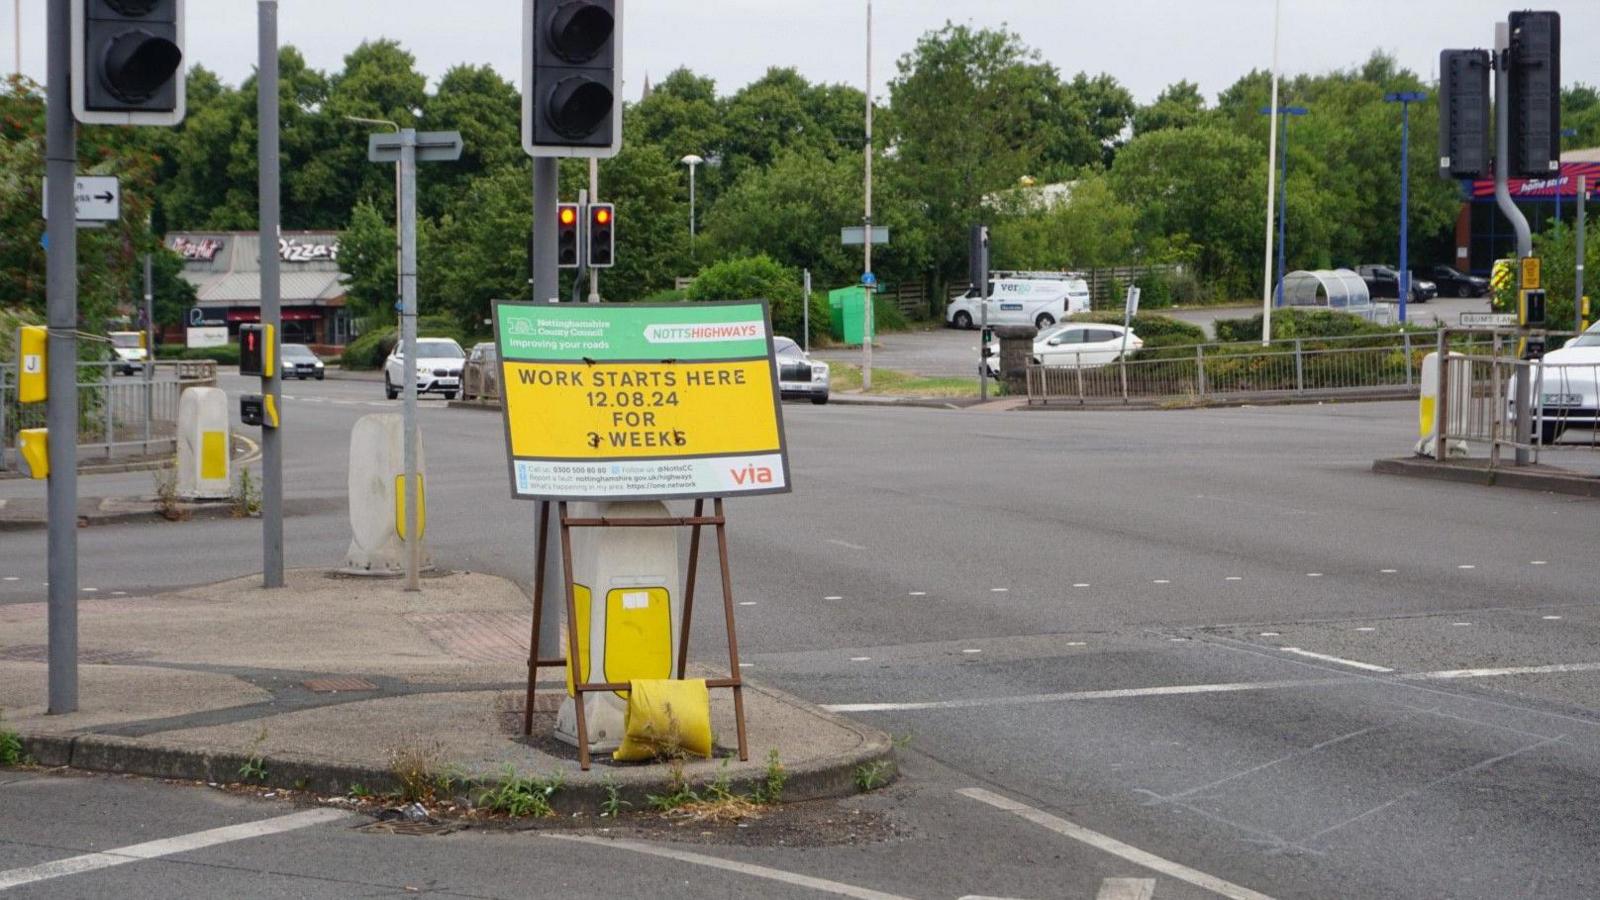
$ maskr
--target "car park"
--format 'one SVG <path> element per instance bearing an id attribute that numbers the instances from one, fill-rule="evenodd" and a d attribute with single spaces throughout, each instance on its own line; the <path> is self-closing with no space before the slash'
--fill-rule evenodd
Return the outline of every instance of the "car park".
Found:
<path id="1" fill-rule="evenodd" d="M 1357 272 L 1366 284 L 1371 298 L 1399 298 L 1399 274 L 1394 268 L 1384 265 L 1363 265 L 1356 268 Z M 1414 274 L 1410 280 L 1410 302 L 1421 303 L 1438 296 L 1438 287 L 1433 281 L 1417 278 Z"/>
<path id="2" fill-rule="evenodd" d="M 1124 352 L 1132 352 L 1142 348 L 1144 343 L 1131 328 L 1127 329 L 1124 342 L 1124 327 L 1120 325 L 1083 322 L 1069 322 L 1043 331 L 1035 338 L 1031 359 L 1032 364 L 1056 367 L 1089 368 L 1111 364 L 1122 358 Z M 999 348 L 997 342 L 989 345 L 988 364 L 990 375 L 999 375 Z"/>
<path id="3" fill-rule="evenodd" d="M 790 338 L 779 336 L 774 338 L 774 346 L 780 394 L 783 399 L 808 399 L 814 404 L 827 404 L 830 394 L 830 368 L 827 363 L 812 359 L 802 347 Z"/>
<path id="4" fill-rule="evenodd" d="M 465 353 L 457 342 L 451 338 L 419 337 L 416 341 L 416 364 L 408 365 L 405 357 L 403 344 L 397 343 L 384 363 L 384 381 L 386 397 L 392 400 L 400 396 L 406 377 L 414 377 L 418 393 L 440 393 L 448 400 L 453 400 L 459 391 Z"/>
<path id="5" fill-rule="evenodd" d="M 1087 282 L 1075 274 L 1060 272 L 1005 272 L 991 273 L 989 298 L 980 300 L 976 285 L 963 296 L 951 302 L 946 311 L 946 323 L 957 328 L 967 329 L 980 326 L 1032 325 L 1043 330 L 1075 313 L 1089 312 L 1090 294 Z"/>
<path id="6" fill-rule="evenodd" d="M 312 378 L 319 380 L 325 380 L 325 364 L 304 344 L 283 344 L 280 349 L 280 355 L 283 377 L 301 380 Z"/>
<path id="7" fill-rule="evenodd" d="M 1490 284 L 1488 279 L 1463 273 L 1451 266 L 1437 265 L 1424 271 L 1424 276 L 1436 285 L 1438 295 L 1465 298 L 1486 296 L 1489 292 Z"/>

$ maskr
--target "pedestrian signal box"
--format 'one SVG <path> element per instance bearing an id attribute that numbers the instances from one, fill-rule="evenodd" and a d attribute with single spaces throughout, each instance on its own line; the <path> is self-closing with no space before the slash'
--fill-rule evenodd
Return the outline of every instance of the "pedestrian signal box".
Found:
<path id="1" fill-rule="evenodd" d="M 266 378 L 274 377 L 276 356 L 273 326 L 260 324 L 245 324 L 240 326 L 240 375 L 254 375 Z"/>

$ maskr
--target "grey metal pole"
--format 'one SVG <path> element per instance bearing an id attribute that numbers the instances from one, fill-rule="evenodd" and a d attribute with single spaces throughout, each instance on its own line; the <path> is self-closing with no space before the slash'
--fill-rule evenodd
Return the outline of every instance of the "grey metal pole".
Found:
<path id="1" fill-rule="evenodd" d="M 1585 249 L 1587 176 L 1579 175 L 1577 189 L 1576 248 L 1575 257 L 1576 261 L 1574 301 L 1575 307 L 1575 331 L 1582 332 L 1584 321 L 1583 300 L 1586 253 Z"/>
<path id="2" fill-rule="evenodd" d="M 558 160 L 551 158 L 534 158 L 533 163 L 533 264 L 532 268 L 533 296 L 536 302 L 554 302 L 558 296 L 557 242 L 555 225 L 558 212 Z M 546 610 L 560 608 L 560 598 L 566 596 L 559 527 L 551 527 L 546 530 L 544 551 L 546 562 L 542 588 Z M 543 615 L 538 638 L 537 657 L 541 659 L 556 659 L 562 656 L 560 636 L 560 615 Z"/>
<path id="3" fill-rule="evenodd" d="M 281 437 L 282 413 L 279 345 L 282 341 L 278 239 L 280 233 L 278 11 L 278 0 L 259 0 L 258 118 L 259 138 L 258 147 L 261 322 L 274 335 L 263 351 L 272 355 L 272 376 L 262 376 L 261 385 L 265 403 L 280 416 L 276 426 L 262 428 L 262 467 L 263 587 L 276 588 L 284 586 L 282 503 L 283 450 Z"/>
<path id="4" fill-rule="evenodd" d="M 589 161 L 589 175 L 588 198 L 590 203 L 599 203 L 598 176 L 598 159 L 592 157 Z M 601 299 L 598 284 L 599 270 L 593 267 L 588 267 L 589 292 L 586 300 L 590 303 L 599 303 Z M 586 214 L 584 225 L 585 233 L 589 228 L 589 222 Z M 587 267 L 587 253 L 584 260 Z"/>
<path id="5" fill-rule="evenodd" d="M 988 400 L 988 319 L 989 257 L 988 230 L 984 227 L 979 246 L 979 264 L 978 269 L 980 276 L 978 291 L 980 318 L 980 400 Z"/>
<path id="6" fill-rule="evenodd" d="M 416 325 L 417 318 L 416 193 L 416 131 L 410 127 L 400 131 L 401 140 L 400 159 L 402 260 L 401 269 L 401 318 L 405 383 L 403 415 L 404 421 L 405 513 L 407 557 L 405 591 L 419 591 L 420 543 L 418 531 L 417 412 L 417 369 L 418 363 Z"/>
<path id="7" fill-rule="evenodd" d="M 580 189 L 578 203 L 580 222 L 580 232 L 578 244 L 578 261 L 579 267 L 573 279 L 571 297 L 573 303 L 583 302 L 582 283 L 588 270 L 587 233 L 587 220 L 590 198 L 587 189 Z"/>
<path id="8" fill-rule="evenodd" d="M 864 184 L 864 276 L 872 273 L 873 221 L 873 96 L 872 73 L 872 2 L 866 1 L 866 46 Z M 864 283 L 862 373 L 862 391 L 870 391 L 872 384 L 872 342 L 874 335 L 874 307 L 875 282 L 870 284 Z"/>
<path id="9" fill-rule="evenodd" d="M 809 310 L 812 292 L 812 282 L 810 270 L 806 268 L 803 272 L 803 305 L 802 314 L 803 318 L 802 339 L 803 350 L 809 354 Z"/>
<path id="10" fill-rule="evenodd" d="M 147 353 L 144 368 L 145 393 L 144 416 L 144 453 L 149 454 L 149 444 L 152 439 L 154 404 L 154 384 L 156 353 L 155 330 L 153 315 L 153 284 L 152 255 L 147 253 L 144 257 L 144 304 L 146 323 L 146 335 L 145 340 Z"/>
<path id="11" fill-rule="evenodd" d="M 47 345 L 48 511 L 48 713 L 66 714 L 78 710 L 78 642 L 77 487 L 78 393 L 76 379 L 76 338 L 77 310 L 75 200 L 76 134 L 69 101 L 71 44 L 70 31 L 71 0 L 50 0 L 48 8 L 47 130 L 48 222 L 51 233 L 47 255 L 48 341 Z"/>
<path id="12" fill-rule="evenodd" d="M 1495 102 L 1497 116 L 1496 141 L 1495 195 L 1498 208 L 1512 224 L 1516 237 L 1518 258 L 1529 258 L 1532 254 L 1531 233 L 1527 219 L 1509 195 L 1509 141 L 1510 119 L 1509 70 L 1509 22 L 1496 23 Z M 1531 443 L 1532 430 L 1530 369 L 1519 364 L 1514 403 L 1516 430 L 1515 440 L 1518 445 L 1514 458 L 1517 465 L 1526 465 L 1531 458 L 1526 445 Z"/>

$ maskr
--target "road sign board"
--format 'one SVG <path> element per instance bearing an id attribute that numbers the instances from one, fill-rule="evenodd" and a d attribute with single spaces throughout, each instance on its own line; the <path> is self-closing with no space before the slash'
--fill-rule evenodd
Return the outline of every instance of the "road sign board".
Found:
<path id="1" fill-rule="evenodd" d="M 877 281 L 875 274 L 871 272 L 864 272 L 861 278 L 861 283 L 866 286 L 870 287 L 876 285 Z"/>
<path id="2" fill-rule="evenodd" d="M 1466 328 L 1505 328 L 1516 327 L 1518 323 L 1517 316 L 1513 314 L 1491 313 L 1461 313 L 1459 317 L 1459 326 Z"/>
<path id="3" fill-rule="evenodd" d="M 865 243 L 866 233 L 866 226 L 856 226 L 841 228 L 841 241 L 843 245 L 861 245 Z M 877 245 L 890 243 L 890 231 L 888 227 L 872 226 L 872 244 Z"/>
<path id="4" fill-rule="evenodd" d="M 74 197 L 77 223 L 99 223 L 117 221 L 120 217 L 120 180 L 114 176 L 80 176 L 75 179 Z M 41 216 L 47 219 L 48 179 L 45 179 L 41 195 Z"/>
<path id="5" fill-rule="evenodd" d="M 1537 257 L 1526 257 L 1521 260 L 1521 290 L 1537 290 L 1541 288 L 1541 260 Z"/>
<path id="6" fill-rule="evenodd" d="M 790 485 L 768 309 L 764 301 L 681 304 L 545 304 L 505 301 L 494 303 L 496 340 L 502 371 L 505 425 L 513 498 L 543 500 L 604 500 L 693 498 L 788 492 Z"/>
<path id="7" fill-rule="evenodd" d="M 454 161 L 459 159 L 463 147 L 461 134 L 457 131 L 417 133 L 415 137 L 415 157 L 417 162 L 440 161 Z M 374 133 L 369 136 L 369 161 L 377 163 L 399 161 L 402 143 L 401 135 L 397 133 Z"/>
<path id="8" fill-rule="evenodd" d="M 1125 307 L 1128 318 L 1138 314 L 1142 293 L 1141 288 L 1134 286 L 1130 286 L 1127 293 Z"/>

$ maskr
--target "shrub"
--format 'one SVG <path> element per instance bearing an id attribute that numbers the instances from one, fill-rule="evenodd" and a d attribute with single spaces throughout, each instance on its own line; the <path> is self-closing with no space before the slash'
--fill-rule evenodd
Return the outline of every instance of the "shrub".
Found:
<path id="1" fill-rule="evenodd" d="M 777 262 L 765 254 L 755 256 L 725 260 L 702 269 L 687 294 L 689 300 L 698 301 L 766 299 L 770 304 L 773 327 L 776 333 L 797 338 L 803 326 L 801 279 L 795 271 Z M 810 318 L 812 336 L 826 329 L 828 312 L 826 298 L 818 292 L 813 292 Z"/>
<path id="2" fill-rule="evenodd" d="M 1174 303 L 1171 281 L 1167 276 L 1159 273 L 1149 273 L 1137 279 L 1134 284 L 1141 290 L 1141 308 L 1156 309 L 1170 307 Z"/>
<path id="3" fill-rule="evenodd" d="M 1370 322 L 1356 315 L 1325 309 L 1301 309 L 1287 308 L 1275 310 L 1272 317 L 1272 339 L 1279 340 L 1301 338 L 1325 338 L 1400 333 L 1401 326 L 1382 325 Z M 1217 320 L 1215 327 L 1218 341 L 1223 343 L 1253 341 L 1259 341 L 1262 333 L 1262 316 L 1258 314 L 1250 318 Z"/>
<path id="4" fill-rule="evenodd" d="M 235 342 L 219 346 L 200 348 L 192 348 L 176 345 L 162 345 L 157 348 L 157 359 L 194 360 L 212 360 L 221 365 L 237 365 L 239 361 L 239 347 Z"/>
<path id="5" fill-rule="evenodd" d="M 375 369 L 380 367 L 398 339 L 398 330 L 394 325 L 388 327 L 368 330 L 346 346 L 340 360 L 342 367 L 346 369 Z"/>

